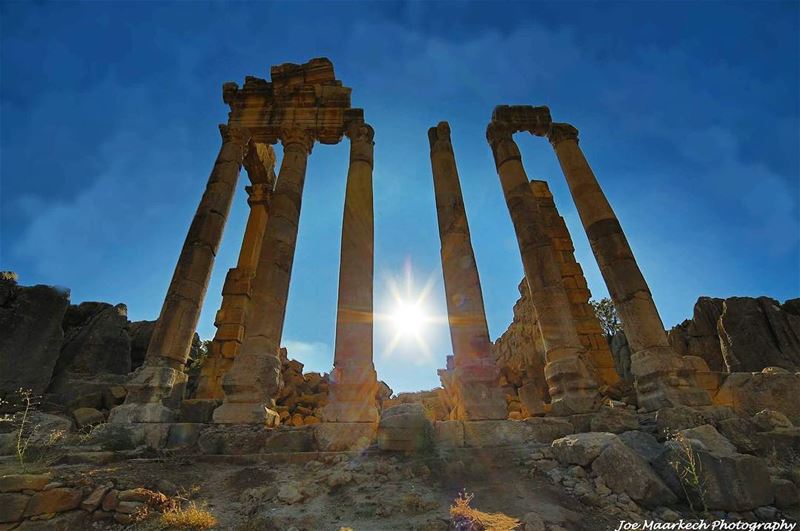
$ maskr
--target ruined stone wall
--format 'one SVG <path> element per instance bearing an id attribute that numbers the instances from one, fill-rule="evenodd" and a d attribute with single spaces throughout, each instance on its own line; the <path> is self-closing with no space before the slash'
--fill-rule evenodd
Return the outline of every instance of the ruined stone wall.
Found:
<path id="1" fill-rule="evenodd" d="M 586 360 L 601 386 L 614 384 L 619 380 L 610 350 L 599 322 L 588 302 L 591 294 L 581 268 L 574 256 L 574 246 L 564 219 L 559 214 L 548 186 L 546 182 L 533 180 L 531 186 L 542 213 L 545 217 L 549 235 L 557 255 L 563 282 L 571 304 L 571 310 L 581 342 L 586 349 Z M 528 288 L 524 280 L 519 284 L 520 298 L 514 305 L 514 317 L 508 328 L 494 343 L 493 352 L 500 368 L 503 385 L 516 388 L 535 381 L 541 388 L 545 388 L 543 371 L 544 363 L 544 351 L 540 336 L 536 330 L 536 322 Z"/>

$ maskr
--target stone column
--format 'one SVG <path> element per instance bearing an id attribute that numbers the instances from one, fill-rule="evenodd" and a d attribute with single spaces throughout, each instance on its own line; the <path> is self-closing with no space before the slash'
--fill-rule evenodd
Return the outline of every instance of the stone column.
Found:
<path id="1" fill-rule="evenodd" d="M 307 162 L 314 140 L 310 132 L 302 129 L 287 129 L 282 132 L 283 157 L 276 185 L 270 203 L 270 219 L 267 225 L 262 249 L 257 266 L 245 328 L 245 337 L 231 369 L 223 378 L 224 403 L 213 412 L 214 423 L 252 423 L 273 425 L 278 423 L 278 416 L 272 409 L 283 385 L 279 352 L 297 236 Z"/>
<path id="2" fill-rule="evenodd" d="M 674 405 L 703 405 L 711 403 L 707 393 L 695 385 L 691 368 L 670 346 L 661 320 L 646 282 L 638 266 L 618 220 L 578 145 L 578 131 L 572 125 L 553 123 L 547 136 L 554 148 L 567 181 L 574 201 L 610 295 L 618 312 L 632 353 L 631 364 L 636 383 L 639 406 L 651 410 Z"/>
<path id="3" fill-rule="evenodd" d="M 221 125 L 222 145 L 202 198 L 194 217 L 185 241 L 160 314 L 149 344 L 145 362 L 127 385 L 128 393 L 125 403 L 111 411 L 110 422 L 170 422 L 175 420 L 187 378 L 184 368 L 197 324 L 214 262 L 234 195 L 249 135 L 248 130 Z"/>
<path id="4" fill-rule="evenodd" d="M 538 206 L 522 164 L 520 152 L 512 137 L 512 130 L 506 122 L 492 121 L 487 128 L 487 138 L 492 148 L 495 162 L 519 244 L 523 265 L 545 350 L 545 377 L 549 387 L 553 413 L 563 415 L 592 411 L 598 404 L 597 385 L 581 358 L 584 352 L 571 315 L 569 301 L 563 286 L 559 267 Z"/>
<path id="5" fill-rule="evenodd" d="M 323 409 L 323 421 L 328 422 L 378 422 L 378 412 L 376 403 L 377 377 L 373 362 L 373 294 L 374 246 L 373 189 L 372 185 L 374 132 L 371 126 L 361 123 L 352 123 L 344 130 L 350 141 L 350 161 L 347 178 L 343 219 L 334 361 L 329 390 L 329 404 Z"/>
<path id="6" fill-rule="evenodd" d="M 471 240 L 450 134 L 449 123 L 441 122 L 428 130 L 430 152 L 441 246 L 441 257 L 450 333 L 454 356 L 452 387 L 452 398 L 455 405 L 455 418 L 462 420 L 507 419 L 507 409 L 504 394 L 498 383 L 499 374 L 491 352 L 491 346 L 479 276 Z"/>
<path id="7" fill-rule="evenodd" d="M 209 349 L 209 355 L 202 368 L 195 397 L 199 399 L 222 399 L 224 395 L 221 385 L 222 378 L 227 373 L 240 349 L 245 329 L 245 320 L 257 263 L 261 250 L 268 217 L 268 205 L 274 183 L 274 179 L 267 183 L 257 183 L 246 187 L 250 209 L 237 265 L 228 271 L 222 290 L 223 299 L 215 318 L 216 333 Z"/>

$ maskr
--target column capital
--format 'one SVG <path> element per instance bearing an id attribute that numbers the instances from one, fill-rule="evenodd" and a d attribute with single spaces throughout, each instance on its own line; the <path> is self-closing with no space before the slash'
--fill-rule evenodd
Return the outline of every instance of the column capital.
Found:
<path id="1" fill-rule="evenodd" d="M 370 145 L 374 145 L 374 129 L 368 123 L 350 123 L 345 128 L 345 135 L 349 138 L 352 143 L 369 143 Z"/>
<path id="2" fill-rule="evenodd" d="M 315 139 L 311 131 L 298 127 L 289 127 L 281 129 L 280 137 L 279 139 L 285 150 L 290 144 L 301 144 L 309 154 L 311 153 Z"/>
<path id="3" fill-rule="evenodd" d="M 450 133 L 451 133 L 449 122 L 443 121 L 438 123 L 436 127 L 431 127 L 428 131 L 431 153 L 440 151 L 453 152 Z"/>
<path id="4" fill-rule="evenodd" d="M 250 133 L 248 129 L 240 127 L 227 125 L 228 124 L 219 124 L 219 129 L 223 142 L 223 143 L 232 142 L 241 145 L 244 149 L 250 138 Z"/>
<path id="5" fill-rule="evenodd" d="M 559 142 L 566 140 L 574 140 L 577 144 L 578 140 L 578 129 L 568 123 L 552 123 L 547 135 L 549 140 L 553 147 L 556 147 Z"/>
<path id="6" fill-rule="evenodd" d="M 486 134 L 486 138 L 493 150 L 500 142 L 508 140 L 513 141 L 513 134 L 514 130 L 508 122 L 500 121 L 491 121 L 487 127 Z"/>
<path id="7" fill-rule="evenodd" d="M 258 183 L 260 184 L 254 184 L 250 186 L 246 186 L 245 189 L 248 194 L 248 200 L 247 198 L 248 205 L 252 206 L 258 204 L 267 204 L 272 194 L 272 189 L 270 185 Z"/>
<path id="8" fill-rule="evenodd" d="M 499 169 L 501 165 L 510 160 L 521 160 L 521 155 L 518 147 L 513 138 L 514 129 L 506 122 L 500 121 L 492 121 L 487 127 L 486 136 L 492 150 L 496 166 Z"/>

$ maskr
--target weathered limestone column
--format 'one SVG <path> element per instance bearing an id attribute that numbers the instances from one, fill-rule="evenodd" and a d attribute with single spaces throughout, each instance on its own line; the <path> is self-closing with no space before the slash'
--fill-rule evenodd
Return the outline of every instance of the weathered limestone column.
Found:
<path id="1" fill-rule="evenodd" d="M 302 129 L 287 129 L 282 132 L 283 157 L 275 189 L 270 202 L 270 217 L 256 270 L 249 308 L 246 317 L 245 336 L 238 354 L 229 372 L 223 377 L 222 386 L 225 394 L 224 403 L 213 412 L 213 421 L 219 423 L 251 423 L 273 425 L 278 424 L 278 415 L 272 409 L 283 385 L 279 352 L 297 236 L 307 162 L 314 140 L 310 132 Z"/>
<path id="2" fill-rule="evenodd" d="M 507 419 L 507 408 L 504 394 L 498 383 L 499 374 L 491 352 L 491 346 L 479 276 L 472 245 L 456 163 L 450 137 L 450 128 L 448 122 L 442 122 L 428 130 L 430 152 L 441 246 L 441 256 L 450 332 L 454 356 L 452 391 L 456 420 Z"/>
<path id="3" fill-rule="evenodd" d="M 222 399 L 224 395 L 221 385 L 221 380 L 231 367 L 243 341 L 246 315 L 258 260 L 261 252 L 268 216 L 268 205 L 275 182 L 274 167 L 275 159 L 271 146 L 251 142 L 244 163 L 252 185 L 246 188 L 250 210 L 236 267 L 229 269 L 222 291 L 223 299 L 215 318 L 216 333 L 209 349 L 209 355 L 202 368 L 195 397 L 199 399 Z"/>
<path id="4" fill-rule="evenodd" d="M 506 122 L 492 121 L 487 128 L 487 138 L 492 148 L 496 165 L 519 244 L 524 269 L 542 336 L 546 359 L 545 378 L 548 383 L 553 413 L 563 415 L 592 411 L 598 404 L 599 396 L 595 382 L 581 358 L 584 350 L 577 334 L 570 310 L 569 300 L 564 289 L 558 264 L 540 212 L 523 166 L 519 150 L 512 137 L 513 130 Z"/>
<path id="5" fill-rule="evenodd" d="M 361 123 L 352 123 L 344 130 L 350 141 L 350 161 L 347 178 L 342 230 L 337 317 L 334 358 L 334 366 L 330 376 L 329 403 L 323 410 L 323 421 L 328 422 L 362 422 L 377 423 L 378 411 L 375 398 L 378 384 L 373 362 L 373 299 L 374 241 L 373 188 L 372 184 L 374 132 L 371 126 Z"/>
<path id="6" fill-rule="evenodd" d="M 547 136 L 555 150 L 595 256 L 612 299 L 618 312 L 632 352 L 631 364 L 636 383 L 639 406 L 651 410 L 673 405 L 703 405 L 711 403 L 707 393 L 695 385 L 692 368 L 669 345 L 665 331 L 648 286 L 638 266 L 618 220 L 582 152 L 578 145 L 578 131 L 572 125 L 553 123 Z"/>
<path id="7" fill-rule="evenodd" d="M 223 142 L 202 198 L 194 217 L 185 241 L 157 323 L 152 335 L 144 364 L 127 384 L 128 394 L 125 403 L 112 411 L 109 420 L 113 422 L 170 422 L 176 419 L 187 377 L 183 370 L 186 362 L 201 310 L 214 262 L 234 195 L 249 136 L 248 130 L 220 125 Z"/>

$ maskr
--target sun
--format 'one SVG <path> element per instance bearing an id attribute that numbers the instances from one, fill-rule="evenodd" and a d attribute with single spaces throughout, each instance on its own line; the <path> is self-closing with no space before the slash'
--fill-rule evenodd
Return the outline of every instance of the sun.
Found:
<path id="1" fill-rule="evenodd" d="M 398 334 L 420 337 L 429 318 L 419 302 L 398 301 L 397 306 L 391 316 L 394 325 Z"/>
<path id="2" fill-rule="evenodd" d="M 391 331 L 388 337 L 388 342 L 382 350 L 382 356 L 391 357 L 397 352 L 411 361 L 418 363 L 426 362 L 434 358 L 429 343 L 433 340 L 438 326 L 442 323 L 442 318 L 431 312 L 428 298 L 434 283 L 434 277 L 432 273 L 421 287 L 416 287 L 412 276 L 410 259 L 405 264 L 403 275 L 386 274 L 387 300 L 386 310 L 373 313 L 375 321 L 385 323 Z"/>

